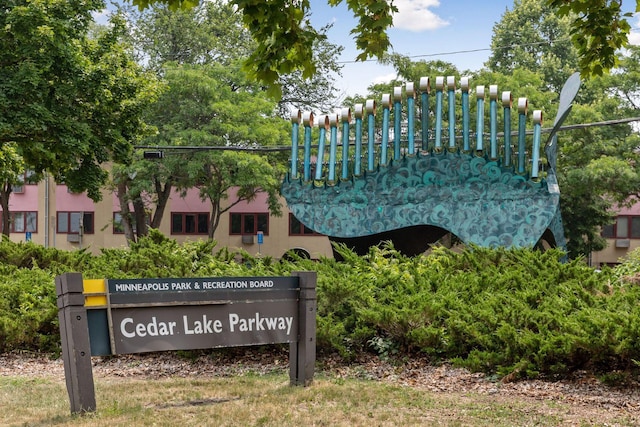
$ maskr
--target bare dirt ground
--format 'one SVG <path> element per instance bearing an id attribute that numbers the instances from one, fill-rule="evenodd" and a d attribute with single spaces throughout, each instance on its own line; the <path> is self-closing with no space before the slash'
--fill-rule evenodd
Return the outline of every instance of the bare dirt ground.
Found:
<path id="1" fill-rule="evenodd" d="M 424 361 L 414 360 L 402 364 L 385 362 L 374 356 L 367 356 L 355 363 L 347 365 L 330 358 L 319 358 L 316 374 L 340 378 L 357 378 L 385 382 L 401 386 L 412 387 L 462 399 L 489 399 L 493 401 L 515 401 L 534 405 L 541 403 L 558 402 L 571 407 L 570 414 L 564 414 L 566 420 L 576 419 L 576 425 L 584 425 L 586 419 L 590 425 L 612 426 L 611 419 L 629 419 L 629 425 L 640 425 L 640 381 L 627 379 L 624 385 L 608 386 L 586 372 L 577 372 L 570 378 L 558 380 L 533 380 L 506 382 L 485 375 L 447 366 L 432 366 Z M 245 351 L 238 354 L 229 353 L 196 355 L 192 357 L 181 357 L 173 353 L 164 353 L 93 358 L 93 372 L 95 378 L 147 378 L 151 379 L 167 377 L 221 377 L 248 373 L 286 373 L 288 368 L 288 354 L 284 352 L 259 352 Z M 64 367 L 61 359 L 52 359 L 48 355 L 22 354 L 0 354 L 0 376 L 15 376 L 54 377 L 64 381 Z"/>

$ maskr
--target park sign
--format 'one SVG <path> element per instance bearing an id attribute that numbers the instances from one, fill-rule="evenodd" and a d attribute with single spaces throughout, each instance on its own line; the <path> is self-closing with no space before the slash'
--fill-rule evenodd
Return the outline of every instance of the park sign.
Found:
<path id="1" fill-rule="evenodd" d="M 182 306 L 178 310 L 174 307 L 157 307 L 152 310 L 146 309 L 122 309 L 112 310 L 113 329 L 115 354 L 144 352 L 150 351 L 198 349 L 208 348 L 293 342 L 297 340 L 297 324 L 293 321 L 298 317 L 294 306 L 282 301 L 270 301 L 257 303 Z"/>
<path id="2" fill-rule="evenodd" d="M 296 342 L 298 332 L 297 315 L 298 277 L 253 277 L 249 278 L 204 278 L 107 280 L 111 334 L 112 352 L 116 354 L 152 351 L 197 349 L 249 345 Z"/>
<path id="3" fill-rule="evenodd" d="M 292 385 L 308 385 L 312 380 L 315 361 L 315 346 L 316 272 L 294 272 L 291 277 L 249 277 L 114 279 L 83 280 L 80 273 L 69 273 L 56 277 L 62 349 L 72 413 L 95 411 L 95 400 L 90 357 L 99 356 L 173 350 L 183 350 L 285 343 L 290 344 L 290 379 Z"/>

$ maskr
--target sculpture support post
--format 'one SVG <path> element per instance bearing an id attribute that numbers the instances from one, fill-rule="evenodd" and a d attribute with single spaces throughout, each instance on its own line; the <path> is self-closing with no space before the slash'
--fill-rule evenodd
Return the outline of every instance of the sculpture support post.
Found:
<path id="1" fill-rule="evenodd" d="M 349 126 L 351 119 L 351 110 L 348 108 L 343 108 L 341 112 L 342 128 L 342 169 L 341 178 L 344 180 L 348 179 L 348 168 L 349 164 L 348 160 L 349 156 Z"/>
<path id="2" fill-rule="evenodd" d="M 325 115 L 319 116 L 318 128 L 319 126 L 319 134 L 318 153 L 316 163 L 315 180 L 321 180 L 322 178 L 324 157 L 326 138 L 326 132 L 329 125 L 329 117 Z"/>
<path id="3" fill-rule="evenodd" d="M 375 151 L 374 147 L 375 137 L 375 118 L 376 104 L 374 100 L 366 100 L 366 109 L 368 121 L 368 171 L 373 171 L 375 166 Z"/>
<path id="4" fill-rule="evenodd" d="M 483 144 L 484 120 L 484 106 L 485 86 L 478 86 L 476 90 L 477 94 L 477 126 L 476 131 L 477 135 L 476 144 L 476 154 L 481 155 L 484 149 Z"/>
<path id="5" fill-rule="evenodd" d="M 430 83 L 430 79 L 427 77 L 422 77 L 420 80 L 421 102 L 421 149 L 425 151 L 428 150 L 429 132 L 429 105 Z"/>
<path id="6" fill-rule="evenodd" d="M 504 109 L 503 117 L 504 121 L 504 167 L 510 167 L 512 162 L 511 155 L 511 116 L 512 96 L 510 91 L 506 91 L 502 93 L 502 101 Z"/>
<path id="7" fill-rule="evenodd" d="M 332 114 L 329 119 L 330 127 L 330 152 L 329 156 L 328 177 L 329 182 L 334 182 L 336 178 L 337 147 L 337 124 L 338 118 L 336 114 Z"/>
<path id="8" fill-rule="evenodd" d="M 497 135 L 497 105 L 498 89 L 497 85 L 490 85 L 490 160 L 494 161 L 498 158 Z"/>
<path id="9" fill-rule="evenodd" d="M 527 98 L 519 98 L 518 103 L 519 120 L 518 121 L 518 173 L 523 175 L 526 171 L 525 161 L 526 157 L 526 142 L 525 138 L 526 134 L 526 119 L 528 104 Z"/>
<path id="10" fill-rule="evenodd" d="M 291 121 L 292 119 L 292 135 L 291 168 L 291 178 L 296 180 L 298 173 L 297 167 L 298 159 L 298 146 L 299 126 L 301 115 L 300 110 L 295 110 L 292 114 Z"/>
<path id="11" fill-rule="evenodd" d="M 414 87 L 412 82 L 406 83 L 407 107 L 407 128 L 408 154 L 411 155 L 415 154 L 414 125 L 415 112 L 414 101 Z"/>
<path id="12" fill-rule="evenodd" d="M 470 119 L 469 96 L 469 78 L 464 76 L 461 80 L 461 92 L 462 123 L 463 128 L 462 132 L 463 142 L 463 152 L 468 153 L 470 150 Z"/>
<path id="13" fill-rule="evenodd" d="M 363 104 L 355 104 L 355 151 L 354 174 L 356 176 L 360 176 L 362 172 L 361 170 L 362 162 L 362 131 L 363 109 Z"/>
<path id="14" fill-rule="evenodd" d="M 402 87 L 394 87 L 394 147 L 393 160 L 399 160 L 401 155 L 401 131 L 402 109 L 401 101 L 402 97 Z"/>
<path id="15" fill-rule="evenodd" d="M 539 176 L 539 167 L 540 151 L 541 137 L 542 115 L 542 110 L 535 110 L 533 113 L 533 121 L 534 125 L 533 136 L 532 161 L 531 176 L 532 179 L 537 179 Z"/>
<path id="16" fill-rule="evenodd" d="M 442 148 L 442 119 L 443 99 L 444 77 L 439 75 L 436 79 L 436 107 L 435 140 L 435 150 L 439 152 Z"/>
<path id="17" fill-rule="evenodd" d="M 304 163 L 303 167 L 304 181 L 307 182 L 311 180 L 311 172 L 310 168 L 311 160 L 311 137 L 313 122 L 314 115 L 310 112 L 306 112 L 303 116 L 304 134 Z"/>
<path id="18" fill-rule="evenodd" d="M 381 150 L 380 165 L 386 166 L 387 164 L 388 157 L 389 129 L 390 111 L 391 103 L 390 94 L 382 94 L 382 100 L 383 108 L 382 137 Z"/>
<path id="19" fill-rule="evenodd" d="M 456 148 L 455 133 L 455 76 L 447 76 L 448 108 L 448 117 L 449 139 L 449 150 L 452 151 Z"/>

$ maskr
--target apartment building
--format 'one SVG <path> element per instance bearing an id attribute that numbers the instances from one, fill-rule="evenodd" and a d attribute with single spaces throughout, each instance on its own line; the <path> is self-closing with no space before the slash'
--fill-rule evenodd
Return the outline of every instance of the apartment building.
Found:
<path id="1" fill-rule="evenodd" d="M 42 245 L 67 250 L 85 248 L 97 254 L 101 248 L 126 247 L 120 213 L 120 204 L 115 194 L 104 189 L 102 201 L 95 203 L 84 194 L 70 193 L 65 185 L 57 184 L 49 178 L 35 184 L 26 184 L 14 187 L 9 204 L 11 215 L 11 240 L 17 242 L 29 240 Z M 286 208 L 286 202 L 282 198 L 283 216 L 276 217 L 269 214 L 265 195 L 259 195 L 255 201 L 238 203 L 223 215 L 214 237 L 220 247 L 227 247 L 232 250 L 243 249 L 250 254 L 280 258 L 291 249 L 308 258 L 332 257 L 331 245 L 327 237 L 315 233 L 300 223 Z M 210 203 L 199 199 L 198 192 L 195 188 L 182 197 L 175 191 L 171 194 L 160 229 L 163 234 L 179 242 L 207 238 L 210 213 Z M 603 229 L 602 234 L 607 240 L 608 244 L 604 250 L 592 253 L 590 261 L 591 266 L 615 265 L 630 251 L 640 247 L 640 203 L 629 207 L 620 208 L 615 222 Z M 235 200 L 235 195 L 232 191 L 227 201 Z"/>
<path id="2" fill-rule="evenodd" d="M 617 215 L 614 223 L 603 228 L 602 232 L 602 236 L 606 238 L 608 244 L 606 248 L 601 251 L 592 253 L 590 261 L 591 265 L 595 267 L 606 265 L 612 266 L 619 263 L 621 259 L 625 257 L 628 252 L 640 247 L 640 202 L 630 207 L 621 207 L 617 209 Z"/>
<path id="3" fill-rule="evenodd" d="M 72 194 L 65 185 L 56 184 L 50 177 L 36 184 L 26 184 L 14 187 L 9 203 L 11 215 L 11 241 L 32 241 L 45 246 L 68 250 L 85 248 L 96 254 L 103 248 L 126 247 L 127 243 L 123 233 L 119 202 L 115 194 L 104 189 L 102 201 L 95 203 L 84 194 Z M 242 248 L 251 254 L 279 258 L 290 250 L 294 250 L 300 254 L 314 259 L 333 256 L 328 237 L 317 234 L 305 227 L 291 215 L 282 198 L 283 214 L 280 218 L 269 214 L 265 195 L 260 195 L 252 203 L 240 202 L 223 215 L 214 236 L 220 247 L 227 247 L 233 250 Z M 197 239 L 207 239 L 209 230 L 210 203 L 201 201 L 195 188 L 184 197 L 175 191 L 171 194 L 160 229 L 163 234 L 179 242 Z M 236 200 L 233 191 L 227 200 Z"/>

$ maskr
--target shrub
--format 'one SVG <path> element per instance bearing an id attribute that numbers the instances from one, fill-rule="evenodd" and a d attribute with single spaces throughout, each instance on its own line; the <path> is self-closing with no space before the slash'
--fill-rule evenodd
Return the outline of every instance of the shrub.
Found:
<path id="1" fill-rule="evenodd" d="M 47 352 L 59 351 L 59 331 L 57 317 L 56 295 L 53 276 L 48 272 L 39 268 L 27 269 L 19 269 L 13 266 L 3 265 L 0 277 L 0 351 L 5 352 L 19 349 L 36 350 Z"/>
<path id="2" fill-rule="evenodd" d="M 358 256 L 344 246 L 335 247 L 343 260 L 323 259 L 315 261 L 293 257 L 279 261 L 268 257 L 254 258 L 245 252 L 232 252 L 224 248 L 216 249 L 214 241 L 199 241 L 179 244 L 155 231 L 128 249 L 106 249 L 96 256 L 84 251 L 68 252 L 3 241 L 0 245 L 0 351 L 26 350 L 57 351 L 59 343 L 54 283 L 55 274 L 78 270 L 87 278 L 279 276 L 296 271 L 316 271 L 318 275 L 317 345 L 319 353 L 336 352 L 349 361 L 363 352 L 373 352 L 384 358 L 426 355 L 435 362 L 450 361 L 473 370 L 495 373 L 512 378 L 567 374 L 576 369 L 589 369 L 600 372 L 628 372 L 638 368 L 640 357 L 640 288 L 633 277 L 640 276 L 640 254 L 634 254 L 618 268 L 596 272 L 581 261 L 562 262 L 563 253 L 555 250 L 541 252 L 524 249 L 491 249 L 471 247 L 457 253 L 438 246 L 427 255 L 410 258 L 401 255 L 390 245 L 373 248 L 364 256 Z"/>

